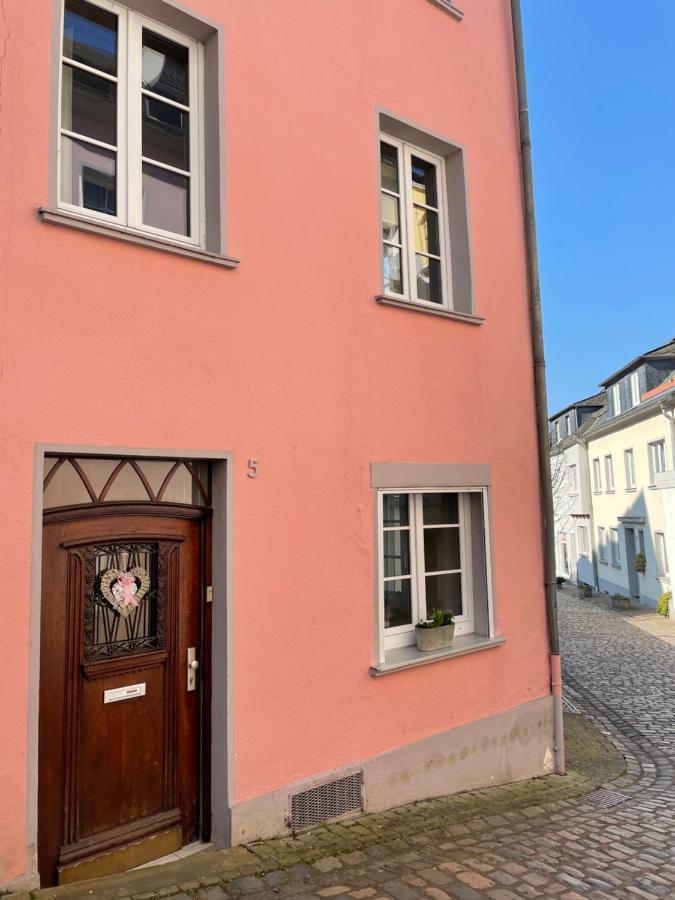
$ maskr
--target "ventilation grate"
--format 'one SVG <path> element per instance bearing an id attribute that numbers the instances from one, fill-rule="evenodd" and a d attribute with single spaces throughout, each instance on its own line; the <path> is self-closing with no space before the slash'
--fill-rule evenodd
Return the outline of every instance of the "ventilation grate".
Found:
<path id="1" fill-rule="evenodd" d="M 354 774 L 316 787 L 291 796 L 289 824 L 292 830 L 298 830 L 312 826 L 328 820 L 337 818 L 351 812 L 362 812 L 362 772 Z"/>
<path id="2" fill-rule="evenodd" d="M 590 804 L 598 808 L 604 809 L 612 807 L 628 800 L 628 796 L 617 792 L 600 789 L 590 793 L 585 796 L 580 798 L 580 802 Z"/>
<path id="3" fill-rule="evenodd" d="M 563 693 L 562 704 L 564 710 L 572 714 L 581 714 L 581 710 L 565 695 Z"/>

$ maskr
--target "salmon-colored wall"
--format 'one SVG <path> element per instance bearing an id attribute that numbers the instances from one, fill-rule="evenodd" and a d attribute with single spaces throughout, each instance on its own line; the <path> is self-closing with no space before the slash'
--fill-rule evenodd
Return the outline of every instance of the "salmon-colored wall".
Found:
<path id="1" fill-rule="evenodd" d="M 507 0 L 472 0 L 461 23 L 425 0 L 192 0 L 192 8 L 224 27 L 229 252 L 242 259 L 235 272 L 39 222 L 35 208 L 48 202 L 52 5 L 45 0 L 25 0 L 5 5 L 0 36 L 8 35 L 2 67 L 0 181 L 0 317 L 2 605 L 0 688 L 3 738 L 0 742 L 0 882 L 25 870 L 28 662 L 33 451 L 35 442 L 233 450 L 234 766 L 236 802 L 522 703 L 549 693 L 537 480 L 535 427 L 510 23 Z M 367 674 L 373 660 L 373 495 L 368 482 L 370 461 L 489 463 L 492 467 L 497 630 L 509 638 L 503 647 L 376 679 Z M 465 146 L 476 306 L 486 323 L 479 327 L 375 304 L 380 282 L 376 123 L 377 106 Z M 258 478 L 246 478 L 247 458 L 259 459 Z"/>

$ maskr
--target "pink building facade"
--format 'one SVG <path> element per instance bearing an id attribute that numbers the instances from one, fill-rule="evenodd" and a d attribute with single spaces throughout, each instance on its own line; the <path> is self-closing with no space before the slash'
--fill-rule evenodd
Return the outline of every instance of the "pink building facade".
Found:
<path id="1" fill-rule="evenodd" d="M 4 9 L 0 189 L 2 244 L 2 573 L 0 797 L 0 885 L 66 882 L 124 868 L 201 839 L 222 846 L 280 834 L 332 817 L 552 772 L 553 708 L 545 603 L 531 338 L 511 15 L 508 0 L 477 0 L 463 14 L 446 0 L 289 1 L 25 0 Z M 414 624 L 439 609 L 455 613 L 452 645 L 430 653 L 416 649 Z"/>

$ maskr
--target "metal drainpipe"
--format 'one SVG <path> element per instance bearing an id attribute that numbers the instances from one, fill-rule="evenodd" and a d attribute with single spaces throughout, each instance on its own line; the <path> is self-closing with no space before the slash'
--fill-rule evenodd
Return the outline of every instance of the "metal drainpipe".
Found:
<path id="1" fill-rule="evenodd" d="M 549 443 L 545 373 L 545 363 L 534 198 L 531 140 L 529 122 L 522 21 L 520 0 L 511 0 L 511 7 L 518 102 L 523 199 L 528 261 L 529 297 L 534 374 L 540 484 L 543 507 L 544 582 L 550 651 L 551 684 L 553 699 L 554 755 L 555 773 L 565 774 L 561 665 L 557 608 L 557 591 L 554 534 L 554 516 L 549 455 Z"/>

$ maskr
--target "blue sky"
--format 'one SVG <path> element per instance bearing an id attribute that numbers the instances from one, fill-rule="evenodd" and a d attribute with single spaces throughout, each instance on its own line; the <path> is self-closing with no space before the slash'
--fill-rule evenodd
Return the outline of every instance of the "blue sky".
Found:
<path id="1" fill-rule="evenodd" d="M 596 390 L 597 384 L 639 353 L 663 343 L 675 335 L 675 4 L 670 0 L 653 0 L 637 5 L 631 0 L 591 0 L 577 5 L 555 0 L 522 0 L 533 151 L 550 414 Z"/>

